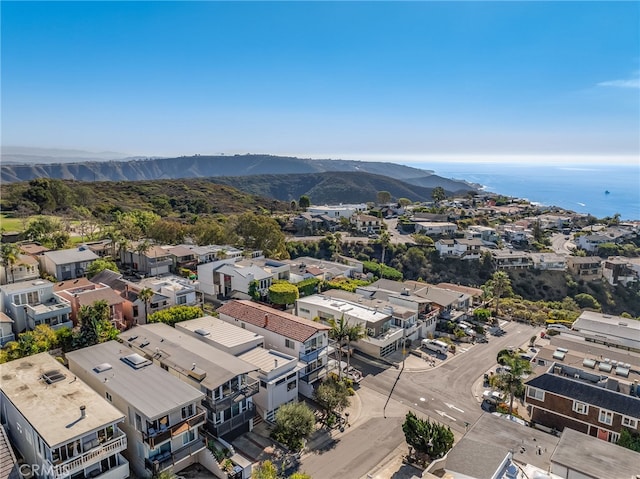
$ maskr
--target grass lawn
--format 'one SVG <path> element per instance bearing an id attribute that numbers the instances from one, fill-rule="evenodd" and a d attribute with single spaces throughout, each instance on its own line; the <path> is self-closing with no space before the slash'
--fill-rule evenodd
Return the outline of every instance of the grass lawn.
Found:
<path id="1" fill-rule="evenodd" d="M 3 231 L 23 231 L 23 224 L 22 219 L 9 217 L 4 214 L 0 214 L 0 225 Z"/>

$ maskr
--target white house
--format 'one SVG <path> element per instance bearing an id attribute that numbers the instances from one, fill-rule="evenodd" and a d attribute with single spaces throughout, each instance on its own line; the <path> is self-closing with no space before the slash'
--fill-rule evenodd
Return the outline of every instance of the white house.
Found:
<path id="1" fill-rule="evenodd" d="M 176 330 L 182 331 L 206 343 L 215 348 L 233 355 L 238 356 L 248 351 L 258 347 L 264 347 L 264 336 L 236 326 L 213 316 L 204 316 L 191 320 L 183 321 L 175 324 Z"/>
<path id="2" fill-rule="evenodd" d="M 72 310 L 71 305 L 57 297 L 54 293 L 54 284 L 46 280 L 39 279 L 34 281 L 27 281 L 0 286 L 0 307 L 14 322 L 13 327 L 16 334 L 35 327 L 40 324 L 45 324 L 50 326 L 54 329 L 65 327 L 74 327 L 70 315 Z"/>
<path id="3" fill-rule="evenodd" d="M 26 478 L 30 473 L 33 477 L 45 479 L 89 478 L 106 479 L 126 479 L 130 476 L 129 463 L 121 454 L 127 447 L 127 438 L 121 429 L 126 414 L 112 405 L 108 397 L 93 390 L 79 378 L 62 366 L 53 356 L 46 352 L 0 364 L 2 383 L 0 391 L 0 417 L 12 444 L 24 461 L 20 470 Z"/>
<path id="4" fill-rule="evenodd" d="M 473 238 L 471 239 L 455 239 L 451 240 L 443 239 L 438 240 L 435 244 L 436 249 L 441 256 L 451 256 L 463 259 L 479 259 L 481 255 L 483 243 L 480 239 Z"/>
<path id="5" fill-rule="evenodd" d="M 13 325 L 14 321 L 6 314 L 0 310 L 0 349 L 7 343 L 15 340 L 15 336 L 13 330 Z"/>
<path id="6" fill-rule="evenodd" d="M 285 354 L 297 357 L 304 367 L 299 373 L 299 392 L 305 396 L 311 397 L 314 389 L 314 383 L 326 376 L 328 365 L 329 341 L 328 335 L 329 327 L 320 323 L 268 307 L 254 302 L 243 300 L 233 300 L 223 305 L 217 310 L 220 319 L 263 336 L 265 348 L 272 349 Z"/>
<path id="7" fill-rule="evenodd" d="M 364 211 L 368 209 L 365 203 L 359 204 L 351 204 L 329 205 L 320 206 L 316 205 L 311 205 L 306 209 L 307 213 L 314 215 L 325 215 L 331 218 L 349 218 L 355 214 Z"/>
<path id="8" fill-rule="evenodd" d="M 453 235 L 457 230 L 457 225 L 453 223 L 447 222 L 439 222 L 419 221 L 415 221 L 415 232 L 429 236 Z"/>

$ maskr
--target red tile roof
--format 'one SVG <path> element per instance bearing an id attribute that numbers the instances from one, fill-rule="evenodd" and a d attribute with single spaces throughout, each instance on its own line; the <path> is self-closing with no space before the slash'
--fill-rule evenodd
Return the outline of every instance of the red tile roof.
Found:
<path id="1" fill-rule="evenodd" d="M 220 313 L 234 318 L 300 342 L 304 342 L 314 335 L 323 330 L 330 330 L 328 326 L 256 303 L 245 300 L 234 300 L 220 307 L 217 311 Z"/>

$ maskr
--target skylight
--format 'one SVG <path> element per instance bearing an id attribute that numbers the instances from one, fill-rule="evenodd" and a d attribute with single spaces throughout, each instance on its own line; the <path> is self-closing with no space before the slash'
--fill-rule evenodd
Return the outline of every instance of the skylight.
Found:
<path id="1" fill-rule="evenodd" d="M 44 372 L 42 378 L 49 384 L 51 384 L 64 380 L 66 376 L 59 370 L 55 369 L 57 370 L 51 370 Z"/>
<path id="2" fill-rule="evenodd" d="M 103 363 L 98 365 L 94 368 L 94 372 L 101 373 L 112 369 L 112 365 L 108 363 Z"/>
<path id="3" fill-rule="evenodd" d="M 121 360 L 129 365 L 135 369 L 139 369 L 146 366 L 147 366 L 153 363 L 149 360 L 148 360 L 139 354 L 135 353 L 126 356 L 121 358 Z"/>
<path id="4" fill-rule="evenodd" d="M 194 330 L 195 333 L 201 336 L 206 336 L 210 334 L 210 332 L 204 329 L 199 328 Z"/>

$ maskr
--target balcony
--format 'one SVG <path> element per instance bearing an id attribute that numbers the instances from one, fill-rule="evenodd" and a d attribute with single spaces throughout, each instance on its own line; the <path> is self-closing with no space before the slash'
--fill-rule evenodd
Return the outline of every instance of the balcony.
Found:
<path id="1" fill-rule="evenodd" d="M 208 396 L 203 402 L 207 408 L 215 412 L 216 413 L 222 411 L 231 407 L 232 405 L 237 403 L 258 393 L 259 391 L 259 381 L 247 377 L 247 383 L 238 390 L 220 399 L 213 400 Z"/>
<path id="2" fill-rule="evenodd" d="M 375 337 L 369 336 L 365 338 L 361 339 L 361 341 L 370 343 L 378 347 L 385 347 L 400 339 L 402 339 L 405 333 L 403 329 L 398 327 L 392 326 L 386 332 Z"/>
<path id="3" fill-rule="evenodd" d="M 250 421 L 255 415 L 255 408 L 252 403 L 248 403 L 249 409 L 243 412 L 236 416 L 231 417 L 230 419 L 222 423 L 213 426 L 215 436 L 222 436 L 228 433 L 237 428 L 242 426 Z"/>
<path id="4" fill-rule="evenodd" d="M 327 346 L 322 346 L 324 347 L 315 348 L 317 349 L 304 353 L 299 354 L 299 359 L 304 362 L 309 363 L 315 361 L 323 352 L 327 350 Z"/>
<path id="5" fill-rule="evenodd" d="M 303 381 L 309 384 L 311 384 L 319 379 L 323 378 L 326 374 L 326 366 L 321 366 L 321 367 L 309 373 L 300 376 L 300 381 Z"/>
<path id="6" fill-rule="evenodd" d="M 173 466 L 179 462 L 197 453 L 206 447 L 205 438 L 199 437 L 190 443 L 180 448 L 173 452 L 166 452 L 158 455 L 152 458 L 145 458 L 145 468 L 150 471 L 155 475 L 160 472 Z"/>
<path id="7" fill-rule="evenodd" d="M 153 448 L 177 435 L 181 434 L 204 423 L 206 419 L 206 412 L 198 408 L 197 409 L 197 414 L 172 426 L 163 430 L 155 431 L 151 428 L 150 428 L 148 433 L 143 433 L 143 440 L 152 448 Z"/>
<path id="8" fill-rule="evenodd" d="M 126 435 L 121 434 L 93 449 L 77 457 L 70 459 L 63 463 L 51 464 L 51 469 L 56 478 L 68 477 L 84 469 L 90 465 L 98 462 L 110 456 L 125 450 L 127 446 L 127 440 Z"/>

